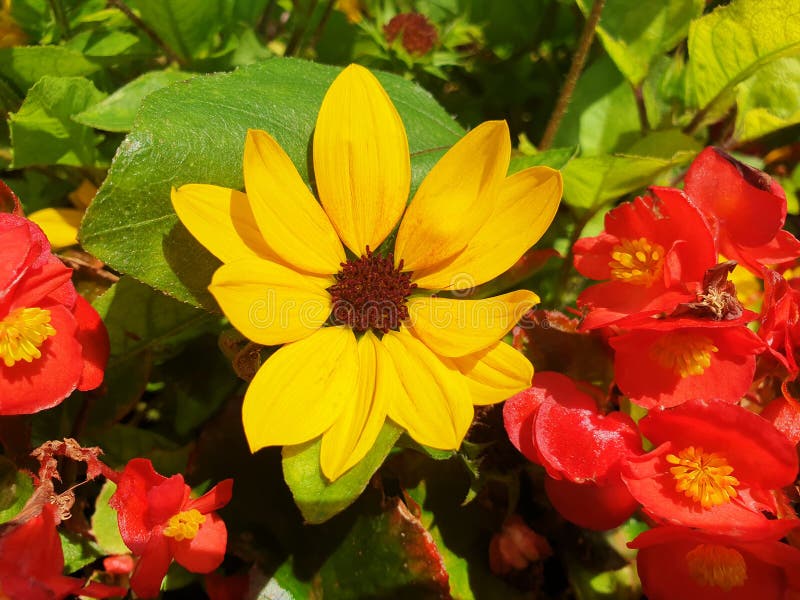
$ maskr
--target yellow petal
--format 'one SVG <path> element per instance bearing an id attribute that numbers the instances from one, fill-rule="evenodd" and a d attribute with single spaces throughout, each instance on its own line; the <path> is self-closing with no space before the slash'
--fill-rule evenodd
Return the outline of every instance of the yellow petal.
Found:
<path id="1" fill-rule="evenodd" d="M 418 338 L 439 355 L 451 357 L 462 356 L 481 350 L 500 340 L 539 300 L 537 295 L 527 290 L 519 290 L 499 296 L 480 300 L 470 300 L 428 297 L 410 298 L 407 305 L 409 310 L 409 330 Z"/>
<path id="2" fill-rule="evenodd" d="M 404 260 L 404 270 L 427 270 L 443 263 L 465 249 L 472 238 L 484 224 L 494 210 L 501 184 L 507 171 L 510 157 L 510 143 L 508 127 L 504 121 L 490 121 L 482 124 L 470 132 L 450 149 L 437 163 L 423 181 L 408 208 L 399 227 L 395 248 L 395 261 Z"/>
<path id="3" fill-rule="evenodd" d="M 330 295 L 315 279 L 304 276 L 283 265 L 262 259 L 244 259 L 222 265 L 214 274 L 209 289 L 234 327 L 251 340 L 260 344 L 272 345 L 290 342 L 311 336 L 326 321 L 331 311 Z"/>
<path id="4" fill-rule="evenodd" d="M 74 205 L 85 210 L 91 203 L 99 190 L 89 179 L 83 179 L 79 186 L 74 190 L 68 194 L 68 197 Z"/>
<path id="5" fill-rule="evenodd" d="M 521 391 L 530 387 L 533 375 L 533 366 L 525 356 L 506 343 L 500 341 L 478 352 L 455 358 L 443 359 L 447 363 L 456 368 L 466 376 L 473 404 L 480 405 L 488 405 L 502 401 Z"/>
<path id="6" fill-rule="evenodd" d="M 277 445 L 295 445 L 314 439 L 330 427 L 340 415 L 345 405 L 353 401 L 358 373 L 358 351 L 355 337 L 351 330 L 341 327 L 326 327 L 319 330 L 310 337 L 284 346 L 274 353 L 259 370 L 246 392 L 243 407 L 243 420 L 246 437 L 253 452 L 263 447 Z"/>
<path id="7" fill-rule="evenodd" d="M 313 143 L 314 170 L 319 197 L 341 239 L 357 256 L 363 255 L 366 247 L 376 249 L 394 227 L 406 206 L 410 185 L 410 159 L 405 129 L 398 113 L 377 79 L 366 68 L 350 64 L 334 81 L 326 93 L 317 120 Z"/>
<path id="8" fill-rule="evenodd" d="M 383 374 L 386 365 L 381 364 L 390 359 L 376 337 L 371 331 L 367 331 L 358 342 L 359 367 L 357 389 L 352 402 L 346 405 L 334 424 L 323 434 L 320 460 L 323 473 L 332 482 L 360 461 L 372 447 L 387 417 L 388 400 L 393 389 L 387 389 L 387 379 Z"/>
<path id="9" fill-rule="evenodd" d="M 391 357 L 397 378 L 393 386 L 401 386 L 403 392 L 392 395 L 388 410 L 390 418 L 406 429 L 411 437 L 421 444 L 434 448 L 447 450 L 459 447 L 471 423 L 474 414 L 465 378 L 457 371 L 449 368 L 421 342 L 402 330 L 398 332 L 392 331 L 383 336 L 381 343 Z M 387 368 L 387 377 L 392 377 L 392 372 Z"/>
<path id="10" fill-rule="evenodd" d="M 550 225 L 557 211 L 562 193 L 562 179 L 559 171 L 546 167 L 531 167 L 506 178 L 501 186 L 497 205 L 492 215 L 469 242 L 465 250 L 440 267 L 414 273 L 414 279 L 420 288 L 454 290 L 472 287 L 490 280 L 507 270 L 540 238 Z"/>
<path id="11" fill-rule="evenodd" d="M 32 213 L 27 217 L 39 226 L 44 232 L 54 250 L 78 244 L 77 233 L 83 214 L 81 210 L 69 208 L 45 208 Z"/>
<path id="12" fill-rule="evenodd" d="M 182 223 L 199 242 L 224 263 L 232 262 L 240 259 L 260 257 L 269 257 L 273 254 L 265 243 L 255 221 L 247 196 L 241 192 L 218 186 L 202 184 L 188 184 L 172 190 L 171 197 L 175 211 Z"/>
<path id="13" fill-rule="evenodd" d="M 257 224 L 270 248 L 287 263 L 302 270 L 319 274 L 332 274 L 340 271 L 340 264 L 346 260 L 343 248 L 327 216 L 302 179 L 290 159 L 274 139 L 264 131 L 249 130 L 246 138 L 244 156 L 244 170 L 245 186 Z"/>

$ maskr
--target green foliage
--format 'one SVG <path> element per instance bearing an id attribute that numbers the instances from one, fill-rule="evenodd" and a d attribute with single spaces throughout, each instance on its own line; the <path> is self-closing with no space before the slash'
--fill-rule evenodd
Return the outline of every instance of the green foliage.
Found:
<path id="1" fill-rule="evenodd" d="M 112 555 L 125 554 L 130 552 L 122 539 L 119 529 L 116 511 L 109 506 L 108 501 L 116 490 L 116 485 L 110 481 L 106 481 L 103 486 L 97 498 L 95 505 L 95 511 L 91 518 L 92 533 L 98 545 L 102 550 L 104 554 Z"/>
<path id="2" fill-rule="evenodd" d="M 743 142 L 755 139 L 787 127 L 800 123 L 800 96 L 797 92 L 800 87 L 800 57 L 794 56 L 777 60 L 766 66 L 740 85 L 737 90 L 737 105 L 738 109 L 733 137 L 739 142 Z"/>
<path id="3" fill-rule="evenodd" d="M 3 456 L 0 456 L 0 524 L 7 522 L 16 516 L 33 493 L 33 484 L 30 476 L 17 468 L 13 462 Z"/>

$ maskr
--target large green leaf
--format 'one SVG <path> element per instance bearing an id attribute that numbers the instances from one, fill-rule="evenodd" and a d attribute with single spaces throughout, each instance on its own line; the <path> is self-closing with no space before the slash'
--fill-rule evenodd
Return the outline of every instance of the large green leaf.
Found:
<path id="1" fill-rule="evenodd" d="M 33 46 L 31 47 L 0 48 L 0 76 L 15 86 L 19 92 L 23 94 L 42 77 L 47 75 L 64 77 L 73 76 L 90 76 L 99 70 L 99 66 L 85 58 L 81 53 L 59 46 Z"/>
<path id="2" fill-rule="evenodd" d="M 673 159 L 641 156 L 623 155 L 588 157 L 577 158 L 568 163 L 563 171 L 564 181 L 564 196 L 567 203 L 573 206 L 586 209 L 595 209 L 610 201 L 629 193 L 643 188 L 650 184 L 655 176 L 678 164 L 688 161 L 692 153 L 681 153 Z"/>
<path id="3" fill-rule="evenodd" d="M 659 55 L 672 49 L 686 36 L 691 20 L 701 15 L 705 4 L 704 0 L 665 0 L 654 2 L 638 0 L 615 0 L 605 5 L 597 31 L 599 36 L 608 53 L 619 69 L 634 86 L 638 86 L 648 73 L 650 66 Z M 583 14 L 589 14 L 593 0 L 576 0 Z"/>
<path id="4" fill-rule="evenodd" d="M 8 116 L 14 155 L 12 167 L 17 168 L 33 165 L 51 165 L 94 166 L 98 158 L 96 147 L 100 140 L 92 129 L 73 120 L 72 116 L 101 100 L 105 95 L 97 90 L 90 80 L 80 77 L 59 77 L 45 76 L 31 88 L 19 111 Z"/>
<path id="5" fill-rule="evenodd" d="M 119 530 L 117 512 L 109 506 L 109 500 L 116 490 L 116 485 L 108 479 L 104 484 L 97 498 L 95 505 L 95 511 L 91 519 L 92 533 L 104 554 L 125 554 L 129 551 L 122 538 Z"/>
<path id="6" fill-rule="evenodd" d="M 107 98 L 83 111 L 74 117 L 76 121 L 91 127 L 108 131 L 121 132 L 126 132 L 130 130 L 137 112 L 144 98 L 151 93 L 178 81 L 190 78 L 194 75 L 178 71 L 166 70 L 145 73 L 119 89 Z"/>
<path id="7" fill-rule="evenodd" d="M 320 467 L 321 440 L 297 446 L 288 446 L 283 448 L 283 467 L 284 477 L 305 520 L 310 523 L 322 523 L 343 510 L 360 496 L 372 476 L 383 462 L 402 432 L 398 426 L 387 420 L 368 454 L 360 462 L 334 482 L 329 482 L 322 473 Z"/>
<path id="8" fill-rule="evenodd" d="M 227 74 L 198 77 L 151 94 L 144 102 L 132 132 L 121 145 L 105 183 L 87 213 L 81 235 L 85 248 L 118 270 L 125 272 L 185 302 L 215 306 L 206 289 L 218 262 L 198 244 L 178 222 L 169 200 L 170 187 L 190 183 L 211 183 L 239 189 L 243 187 L 242 154 L 247 128 L 261 128 L 272 134 L 284 148 L 304 178 L 308 179 L 309 143 L 322 97 L 339 69 L 292 59 L 274 59 Z M 463 132 L 426 91 L 395 75 L 377 74 L 391 96 L 407 128 L 415 185 L 423 175 L 432 155 L 453 144 Z"/>
<path id="9" fill-rule="evenodd" d="M 761 69 L 753 76 L 741 84 L 737 90 L 737 111 L 734 138 L 739 142 L 748 141 L 800 122 L 800 58 L 795 56 L 780 59 Z"/>
<path id="10" fill-rule="evenodd" d="M 730 4 L 719 8 L 691 24 L 689 36 L 689 89 L 698 108 L 705 109 L 711 104 L 722 98 L 736 85 L 751 76 L 761 67 L 777 59 L 800 51 L 800 0 L 736 0 Z"/>
<path id="11" fill-rule="evenodd" d="M 584 156 L 591 156 L 618 151 L 629 144 L 640 135 L 641 125 L 635 96 L 631 87 L 611 60 L 607 57 L 601 57 L 585 71 L 578 82 L 568 110 L 553 143 L 557 146 L 570 146 L 579 145 Z"/>

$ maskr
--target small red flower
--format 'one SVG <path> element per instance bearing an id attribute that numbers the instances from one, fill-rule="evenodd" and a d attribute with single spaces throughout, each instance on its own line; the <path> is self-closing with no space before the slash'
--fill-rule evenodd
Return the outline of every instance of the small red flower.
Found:
<path id="1" fill-rule="evenodd" d="M 215 511 L 230 501 L 233 481 L 227 478 L 198 499 L 190 499 L 190 489 L 180 474 L 167 478 L 157 473 L 148 459 L 137 458 L 130 461 L 120 475 L 116 490 L 108 504 L 118 512 L 118 524 L 123 540 L 133 554 L 140 556 L 131 580 L 131 587 L 137 595 L 143 598 L 151 598 L 158 595 L 161 583 L 173 559 L 190 571 L 198 573 L 209 573 L 220 565 L 224 557 L 227 540 L 227 531 L 224 523 Z"/>
<path id="2" fill-rule="evenodd" d="M 696 319 L 661 319 L 648 324 L 646 328 L 641 328 L 610 338 L 609 343 L 615 350 L 615 377 L 617 385 L 634 402 L 646 408 L 676 406 L 692 398 L 712 397 L 733 403 L 738 402 L 750 387 L 755 370 L 756 354 L 764 350 L 764 345 L 757 335 L 743 325 L 731 326 L 729 321 L 703 321 Z"/>
<path id="3" fill-rule="evenodd" d="M 800 347 L 800 291 L 796 289 L 776 271 L 764 269 L 763 273 L 765 290 L 758 334 L 766 342 L 769 353 L 788 370 L 788 379 L 794 379 L 800 372 L 800 368 L 795 357 L 795 348 Z"/>
<path id="4" fill-rule="evenodd" d="M 504 523 L 501 531 L 493 536 L 489 546 L 490 567 L 493 573 L 501 575 L 509 573 L 513 570 L 520 570 L 526 568 L 530 563 L 543 560 L 552 555 L 552 549 L 546 539 L 529 528 L 520 516 L 515 514 L 508 518 Z"/>
<path id="5" fill-rule="evenodd" d="M 578 306 L 590 309 L 581 326 L 585 330 L 609 325 L 631 315 L 652 315 L 671 312 L 679 303 L 694 301 L 700 291 L 706 271 L 716 263 L 716 252 L 710 230 L 700 211 L 679 190 L 655 187 L 650 189 L 655 197 L 642 197 L 613 209 L 605 216 L 605 231 L 596 237 L 579 239 L 573 246 L 575 268 L 585 277 L 605 281 L 585 289 L 578 298 Z"/>
<path id="6" fill-rule="evenodd" d="M 66 267 L 52 254 L 45 236 L 35 224 L 15 214 L 0 213 L 0 415 L 35 413 L 58 404 L 74 391 L 94 389 L 101 384 L 109 352 L 108 335 L 98 313 L 76 292 L 71 280 L 72 271 Z"/>
<path id="7" fill-rule="evenodd" d="M 108 586 L 96 583 L 85 586 L 85 580 L 62 575 L 64 567 L 64 558 L 60 539 L 56 529 L 57 523 L 54 505 L 45 504 L 40 513 L 20 523 L 13 523 L 5 526 L 0 537 L 0 598 L 35 600 L 61 600 L 78 595 L 96 598 L 107 598 L 115 596 L 124 596 L 127 592 L 126 588 Z"/>
<path id="8" fill-rule="evenodd" d="M 760 277 L 764 265 L 781 263 L 800 257 L 800 241 L 783 229 L 787 208 L 785 193 L 778 183 L 762 172 L 745 165 L 718 149 L 709 146 L 695 158 L 685 177 L 685 192 L 708 218 L 722 254 L 744 266 Z"/>
<path id="9" fill-rule="evenodd" d="M 694 599 L 699 598 L 714 600 L 787 600 L 791 591 L 800 591 L 800 550 L 775 540 L 782 536 L 752 541 L 675 526 L 662 526 L 643 532 L 628 546 L 639 550 L 637 558 L 637 570 L 642 583 L 643 591 L 650 600 Z"/>
<path id="10" fill-rule="evenodd" d="M 775 528 L 785 527 L 782 520 L 769 520 L 764 513 L 778 514 L 773 491 L 792 484 L 798 471 L 798 459 L 793 445 L 765 419 L 740 406 L 717 401 L 690 400 L 675 408 L 650 411 L 639 423 L 640 432 L 656 447 L 650 452 L 627 460 L 622 472 L 622 476 L 630 492 L 642 505 L 644 512 L 659 522 L 700 528 L 718 533 L 742 535 L 763 534 Z"/>
<path id="11" fill-rule="evenodd" d="M 398 36 L 402 36 L 402 45 L 409 54 L 421 56 L 429 52 L 438 42 L 438 35 L 436 29 L 426 16 L 418 13 L 402 13 L 393 17 L 384 27 L 384 34 L 389 44 L 393 43 Z"/>
<path id="12" fill-rule="evenodd" d="M 581 526 L 593 529 L 610 529 L 625 521 L 639 506 L 628 492 L 620 478 L 620 469 L 624 460 L 641 452 L 641 441 L 633 421 L 623 413 L 600 414 L 593 399 L 581 390 L 566 376 L 553 372 L 540 372 L 535 375 L 533 386 L 509 399 L 504 406 L 504 419 L 506 430 L 512 443 L 530 460 L 545 467 L 549 476 L 544 487 L 554 507 L 567 519 Z"/>

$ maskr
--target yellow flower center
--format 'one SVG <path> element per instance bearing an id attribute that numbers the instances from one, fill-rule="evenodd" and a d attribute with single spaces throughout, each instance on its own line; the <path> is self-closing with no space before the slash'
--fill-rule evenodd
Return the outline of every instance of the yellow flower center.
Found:
<path id="1" fill-rule="evenodd" d="M 51 316 L 48 310 L 36 308 L 17 308 L 0 321 L 0 356 L 7 367 L 12 367 L 18 361 L 30 362 L 41 357 L 40 347 L 47 338 L 56 334 L 56 330 L 50 325 Z"/>
<path id="2" fill-rule="evenodd" d="M 663 247 L 657 243 L 651 242 L 645 238 L 634 240 L 622 239 L 620 244 L 614 247 L 611 256 L 613 260 L 609 262 L 612 277 L 623 282 L 639 285 L 649 286 L 662 275 L 665 252 Z"/>
<path id="3" fill-rule="evenodd" d="M 711 363 L 711 354 L 719 351 L 709 338 L 695 333 L 682 331 L 664 333 L 650 349 L 651 356 L 664 368 L 671 370 L 682 378 L 694 375 L 702 375 Z"/>
<path id="4" fill-rule="evenodd" d="M 192 509 L 180 512 L 170 518 L 166 527 L 163 532 L 164 535 L 173 538 L 177 541 L 189 540 L 194 539 L 198 532 L 200 526 L 207 518 L 196 509 Z"/>
<path id="5" fill-rule="evenodd" d="M 742 554 L 733 548 L 712 544 L 700 544 L 686 554 L 687 565 L 690 576 L 700 585 L 720 588 L 727 592 L 734 588 L 743 586 L 747 578 L 746 564 Z"/>
<path id="6" fill-rule="evenodd" d="M 670 472 L 676 480 L 676 491 L 681 492 L 687 497 L 699 503 L 705 509 L 726 503 L 737 496 L 735 487 L 739 485 L 739 481 L 731 475 L 733 469 L 722 455 L 718 453 L 705 453 L 701 447 L 689 446 L 679 452 L 677 456 L 673 454 L 666 455 L 666 461 L 677 466 L 670 468 Z"/>

